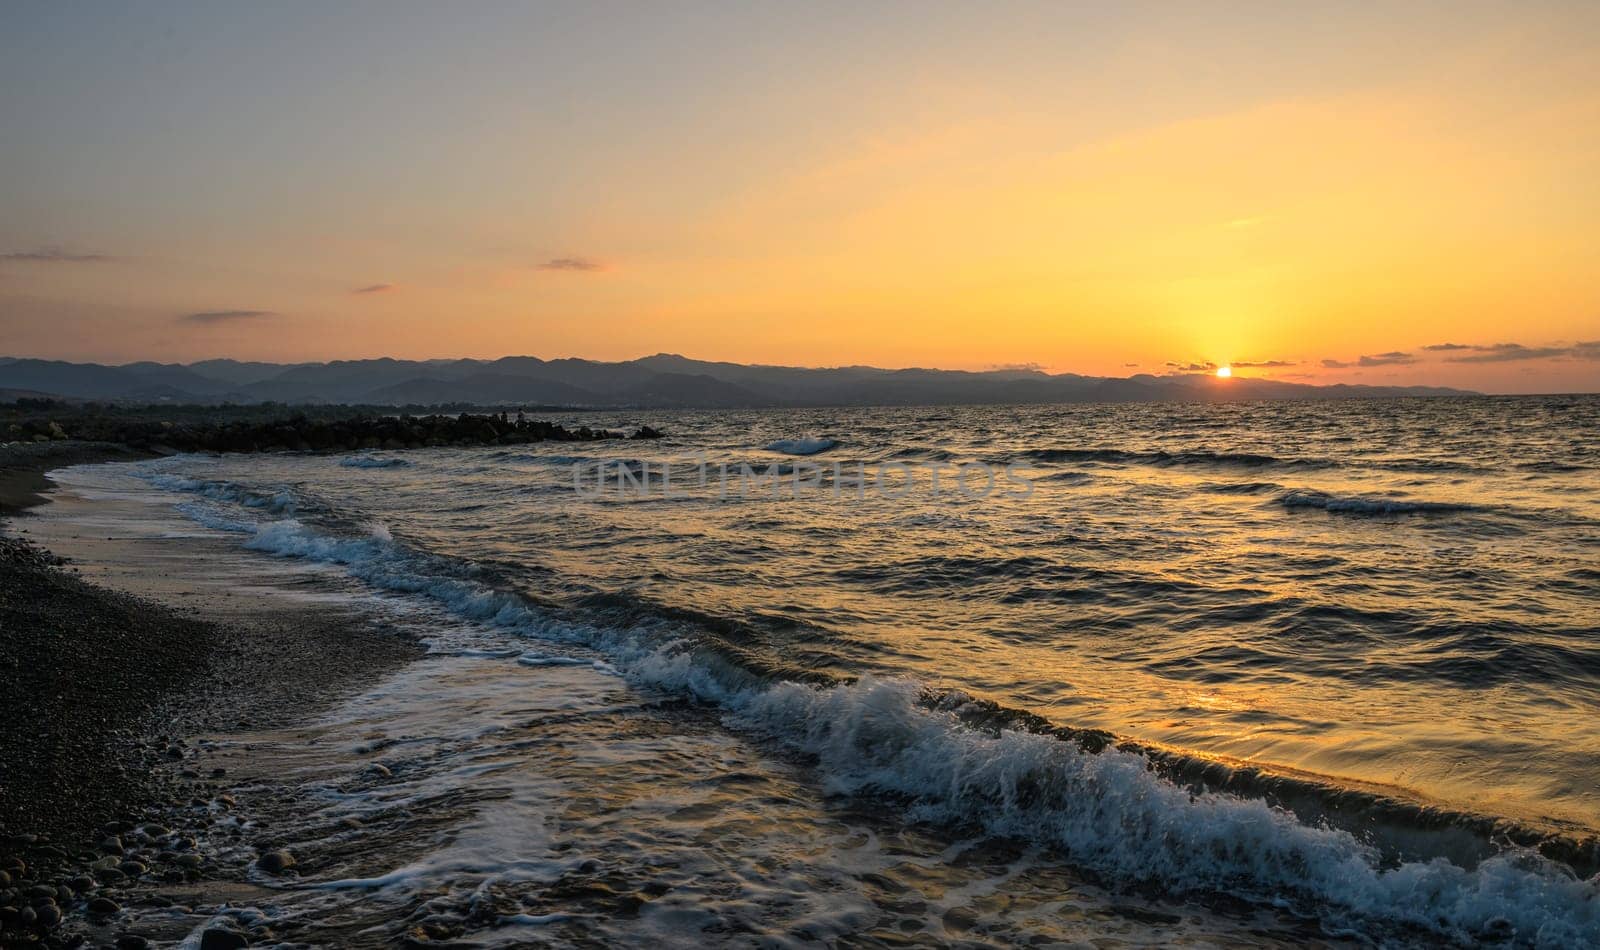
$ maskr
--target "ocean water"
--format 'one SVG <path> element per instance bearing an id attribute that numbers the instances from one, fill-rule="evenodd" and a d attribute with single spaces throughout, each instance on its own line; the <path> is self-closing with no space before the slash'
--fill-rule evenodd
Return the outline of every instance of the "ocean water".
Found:
<path id="1" fill-rule="evenodd" d="M 427 639 L 430 659 L 319 720 L 317 747 L 345 758 L 305 760 L 303 733 L 255 736 L 254 755 L 280 755 L 299 803 L 273 820 L 299 830 L 302 850 L 333 855 L 262 913 L 325 920 L 341 934 L 394 935 L 379 920 L 438 918 L 475 943 L 1072 943 L 1459 943 L 1600 946 L 1600 398 L 1551 397 L 1297 403 L 575 414 L 556 422 L 664 429 L 663 440 L 380 451 L 353 456 L 189 456 L 60 472 L 68 490 L 161 512 L 167 534 L 223 538 L 239 564 L 301 565 Z"/>

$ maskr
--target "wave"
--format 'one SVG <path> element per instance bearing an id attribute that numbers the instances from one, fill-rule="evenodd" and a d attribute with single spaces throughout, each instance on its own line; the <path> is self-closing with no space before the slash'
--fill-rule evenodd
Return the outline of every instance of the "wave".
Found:
<path id="1" fill-rule="evenodd" d="M 1234 495 L 1254 495 L 1283 490 L 1281 485 L 1273 482 L 1259 481 L 1251 482 L 1211 482 L 1197 485 L 1195 490 L 1211 494 Z"/>
<path id="2" fill-rule="evenodd" d="M 1317 508 L 1333 513 L 1363 516 L 1384 516 L 1414 514 L 1427 514 L 1482 511 L 1482 507 L 1464 503 L 1422 501 L 1368 496 L 1339 496 L 1317 491 L 1299 490 L 1287 492 L 1278 499 L 1278 503 L 1287 508 Z"/>
<path id="3" fill-rule="evenodd" d="M 818 454 L 829 450 L 839 445 L 838 441 L 826 438 L 803 438 L 799 439 L 778 440 L 766 445 L 766 450 L 784 454 L 806 456 Z"/>
<path id="4" fill-rule="evenodd" d="M 292 489 L 284 488 L 269 492 L 258 491 L 227 481 L 196 479 L 174 474 L 157 473 L 146 476 L 147 481 L 155 487 L 163 490 L 196 494 L 211 500 L 236 504 L 248 508 L 264 510 L 273 514 L 294 516 L 302 506 L 302 499 Z"/>
<path id="5" fill-rule="evenodd" d="M 899 803 L 909 819 L 973 826 L 1058 849 L 1076 864 L 1112 879 L 1156 885 L 1173 894 L 1223 893 L 1299 909 L 1337 927 L 1407 928 L 1463 942 L 1496 937 L 1550 947 L 1600 944 L 1600 880 L 1580 880 L 1569 867 L 1526 847 L 1509 847 L 1476 861 L 1386 860 L 1381 849 L 1347 830 L 1307 822 L 1267 801 L 1172 780 L 1190 770 L 1204 781 L 1206 769 L 1147 750 L 1095 740 L 1104 734 L 1030 728 L 1026 713 L 996 717 L 996 708 L 956 691 L 932 691 L 911 679 L 865 677 L 854 682 L 773 678 L 681 624 L 648 622 L 611 626 L 541 607 L 517 593 L 482 584 L 469 565 L 409 548 L 382 534 L 338 538 L 291 519 L 260 524 L 245 545 L 265 553 L 343 565 L 351 575 L 384 589 L 421 595 L 463 617 L 548 643 L 570 643 L 596 651 L 633 683 L 713 704 L 732 728 L 760 735 L 813 760 L 830 792 L 872 796 Z M 523 655 L 527 662 L 545 662 L 543 653 Z"/>
<path id="6" fill-rule="evenodd" d="M 1205 450 L 1181 451 L 1136 451 L 1106 448 L 1082 449 L 1051 448 L 1031 450 L 1020 453 L 1023 457 L 1044 463 L 1077 462 L 1094 462 L 1124 464 L 1144 464 L 1164 467 L 1171 466 L 1210 466 L 1320 468 L 1329 465 L 1326 461 L 1314 459 L 1288 459 L 1266 454 L 1238 452 L 1221 452 Z"/>
<path id="7" fill-rule="evenodd" d="M 356 455 L 347 457 L 341 460 L 340 466 L 350 468 L 375 469 L 409 467 L 411 463 L 407 460 L 395 457 L 389 457 L 365 455 Z"/>

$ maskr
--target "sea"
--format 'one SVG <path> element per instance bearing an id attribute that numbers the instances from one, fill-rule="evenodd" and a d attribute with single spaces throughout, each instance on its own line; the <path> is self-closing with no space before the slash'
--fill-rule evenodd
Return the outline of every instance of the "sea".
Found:
<path id="1" fill-rule="evenodd" d="M 563 425 L 664 431 L 663 439 L 375 450 L 352 454 L 186 455 L 57 471 L 62 490 L 93 502 L 96 529 L 214 547 L 215 569 L 362 610 L 428 645 L 426 657 L 296 730 L 249 736 L 250 754 L 271 758 L 284 802 L 271 824 L 303 866 L 233 912 L 299 922 L 299 941 L 381 945 L 427 928 L 470 946 L 1600 946 L 1600 396 L 1282 402 L 541 414 Z"/>

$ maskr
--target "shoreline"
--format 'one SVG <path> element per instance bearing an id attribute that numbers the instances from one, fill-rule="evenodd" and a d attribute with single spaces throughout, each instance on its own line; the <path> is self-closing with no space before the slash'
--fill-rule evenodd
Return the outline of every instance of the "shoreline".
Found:
<path id="1" fill-rule="evenodd" d="M 88 580 L 67 560 L 29 540 L 29 510 L 49 500 L 46 472 L 69 465 L 142 459 L 150 454 L 108 443 L 49 442 L 0 445 L 0 702 L 8 711 L 0 735 L 0 946 L 67 946 L 86 938 L 137 946 L 140 938 L 179 939 L 186 933 L 156 933 L 111 908 L 172 903 L 161 888 L 243 884 L 239 871 L 212 866 L 193 846 L 232 804 L 228 774 L 207 764 L 206 742 L 194 737 L 301 721 L 405 666 L 424 652 L 416 641 L 378 630 L 347 611 L 240 602 L 184 587 L 186 579 L 165 577 L 158 589 L 102 576 Z"/>

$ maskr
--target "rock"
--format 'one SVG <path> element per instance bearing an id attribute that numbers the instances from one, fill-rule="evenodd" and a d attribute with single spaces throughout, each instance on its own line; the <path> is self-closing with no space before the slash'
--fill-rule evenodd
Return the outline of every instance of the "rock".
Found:
<path id="1" fill-rule="evenodd" d="M 53 903 L 36 906 L 34 909 L 37 915 L 37 924 L 44 928 L 53 928 L 61 922 L 62 916 L 61 910 Z"/>
<path id="2" fill-rule="evenodd" d="M 372 763 L 367 766 L 367 771 L 373 774 L 383 777 L 388 777 L 392 775 L 391 770 L 387 767 L 380 763 Z"/>
<path id="3" fill-rule="evenodd" d="M 95 877 L 100 881 L 104 883 L 115 883 L 123 881 L 127 876 L 120 868 L 113 867 L 109 868 L 98 868 L 95 872 Z"/>
<path id="4" fill-rule="evenodd" d="M 9 872 L 4 870 L 0 870 L 0 888 L 10 887 L 12 880 Z"/>
<path id="5" fill-rule="evenodd" d="M 119 855 L 123 853 L 124 849 L 123 843 L 115 834 L 102 840 L 98 846 L 101 851 L 107 854 Z"/>
<path id="6" fill-rule="evenodd" d="M 146 865 L 138 861 L 123 861 L 117 868 L 129 877 L 136 878 L 147 872 L 148 868 Z"/>
<path id="7" fill-rule="evenodd" d="M 102 896 L 97 896 L 88 902 L 87 909 L 90 914 L 97 915 L 109 915 L 118 913 L 121 909 L 120 905 L 112 899 Z"/>
<path id="8" fill-rule="evenodd" d="M 248 946 L 248 940 L 242 935 L 230 930 L 215 927 L 204 930 L 199 945 L 201 950 L 237 950 Z"/>
<path id="9" fill-rule="evenodd" d="M 148 940 L 141 936 L 133 934 L 125 934 L 118 937 L 115 942 L 116 950 L 147 950 L 150 945 Z"/>
<path id="10" fill-rule="evenodd" d="M 286 851 L 278 850 L 264 853 L 258 858 L 256 864 L 259 869 L 271 874 L 280 874 L 284 871 L 295 866 L 295 859 Z"/>

